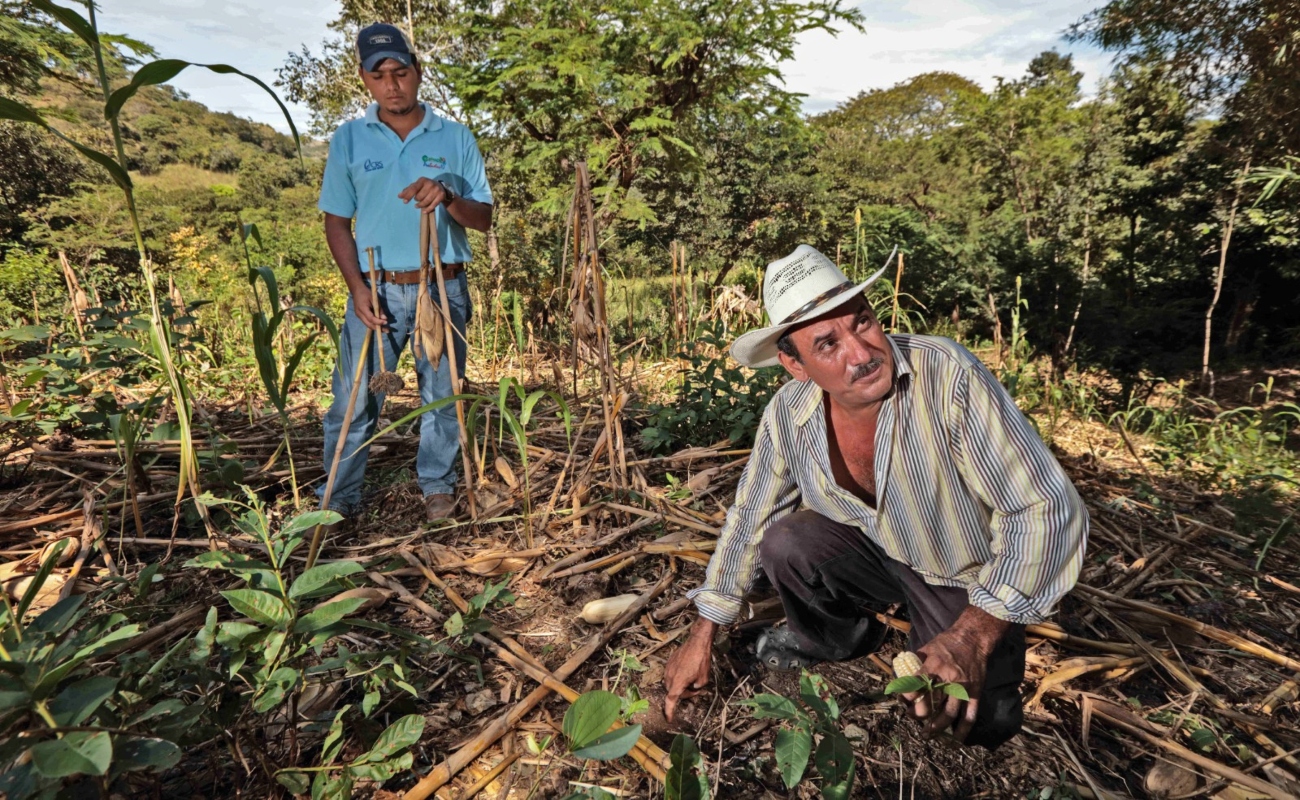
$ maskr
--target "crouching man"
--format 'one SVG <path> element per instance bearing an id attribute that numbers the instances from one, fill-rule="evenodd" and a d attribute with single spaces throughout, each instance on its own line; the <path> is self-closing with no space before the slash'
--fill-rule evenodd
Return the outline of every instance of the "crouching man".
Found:
<path id="1" fill-rule="evenodd" d="M 995 377 L 975 356 L 954 341 L 934 336 L 885 334 L 862 293 L 884 270 L 858 285 L 849 281 L 830 259 L 805 244 L 767 267 L 763 303 L 773 325 L 740 336 L 730 348 L 733 358 L 749 367 L 782 365 L 794 379 L 780 389 L 766 409 L 703 586 L 691 593 L 700 613 L 687 640 L 671 657 L 665 672 L 667 718 L 671 721 L 677 703 L 708 684 L 715 628 L 735 622 L 760 565 L 783 603 L 787 626 L 767 631 L 759 640 L 758 657 L 769 668 L 790 669 L 866 655 L 880 646 L 886 630 L 874 613 L 893 603 L 905 604 L 911 622 L 910 645 L 935 681 L 961 683 L 971 700 L 918 693 L 903 696 L 929 737 L 950 729 L 958 741 L 995 748 L 1019 732 L 1023 716 L 1020 692 L 1025 660 L 1025 624 L 1042 621 L 1076 581 L 1084 555 L 1088 518 L 1081 499 L 1055 459 Z"/>

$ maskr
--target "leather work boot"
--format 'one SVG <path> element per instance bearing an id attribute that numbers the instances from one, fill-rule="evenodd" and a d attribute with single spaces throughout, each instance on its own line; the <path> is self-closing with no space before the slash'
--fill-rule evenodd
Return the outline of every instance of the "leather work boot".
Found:
<path id="1" fill-rule="evenodd" d="M 424 497 L 428 523 L 432 523 L 452 518 L 456 507 L 456 496 L 452 494 L 431 494 Z"/>

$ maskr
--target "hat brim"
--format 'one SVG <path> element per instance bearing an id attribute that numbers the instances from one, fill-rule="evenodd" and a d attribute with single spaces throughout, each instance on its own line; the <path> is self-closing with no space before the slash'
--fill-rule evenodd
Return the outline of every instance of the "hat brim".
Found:
<path id="1" fill-rule="evenodd" d="M 381 51 L 373 54 L 366 58 L 362 64 L 363 70 L 367 72 L 374 71 L 377 66 L 385 59 L 392 59 L 406 67 L 410 67 L 413 59 L 410 53 L 395 51 Z"/>
<path id="2" fill-rule="evenodd" d="M 780 364 L 776 343 L 786 331 L 795 326 L 815 319 L 828 313 L 861 295 L 863 291 L 879 279 L 888 268 L 889 261 L 885 266 L 852 289 L 834 297 L 821 306 L 815 309 L 815 314 L 791 323 L 771 326 L 751 331 L 739 336 L 730 347 L 730 355 L 742 365 L 752 368 L 758 368 L 776 366 Z"/>

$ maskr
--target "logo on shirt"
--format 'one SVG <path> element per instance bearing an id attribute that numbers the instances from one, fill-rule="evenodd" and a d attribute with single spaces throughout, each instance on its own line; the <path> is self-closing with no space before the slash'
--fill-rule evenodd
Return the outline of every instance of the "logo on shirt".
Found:
<path id="1" fill-rule="evenodd" d="M 423 165 L 428 168 L 439 169 L 445 169 L 447 164 L 445 157 L 441 157 L 433 158 L 426 155 L 422 157 Z"/>
<path id="2" fill-rule="evenodd" d="M 366 172 L 370 172 L 382 169 L 384 165 L 381 161 L 367 159 L 364 163 L 364 168 Z"/>

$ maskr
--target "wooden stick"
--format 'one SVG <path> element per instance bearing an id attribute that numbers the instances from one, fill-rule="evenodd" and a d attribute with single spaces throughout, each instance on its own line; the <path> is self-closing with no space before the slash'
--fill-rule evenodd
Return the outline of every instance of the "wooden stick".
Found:
<path id="1" fill-rule="evenodd" d="M 361 380 L 374 330 L 367 329 L 354 373 L 354 379 L 341 428 L 337 439 L 332 461 L 320 507 L 323 511 L 328 509 L 334 487 L 338 469 L 342 456 L 360 388 Z M 307 557 L 305 569 L 312 569 L 320 549 L 324 525 L 319 523 L 314 530 Z"/>
<path id="2" fill-rule="evenodd" d="M 456 358 L 454 337 L 456 333 L 452 324 L 441 259 L 436 218 L 436 213 L 428 212 L 424 214 L 427 221 L 435 265 L 436 279 L 440 295 L 440 302 L 445 330 L 446 354 L 449 364 L 453 394 L 461 394 L 461 387 L 459 369 Z M 472 458 L 469 451 L 469 439 L 466 425 L 463 401 L 459 400 L 455 402 L 466 487 L 466 497 L 471 520 L 477 518 L 477 507 L 473 484 Z M 436 370 L 438 365 L 430 365 Z"/>
<path id="3" fill-rule="evenodd" d="M 506 733 L 517 725 L 519 721 L 550 694 L 550 689 L 544 686 L 536 689 L 477 735 L 474 739 L 440 763 L 403 796 L 404 800 L 425 800 Z M 650 591 L 643 595 L 618 617 L 593 636 L 559 668 L 552 673 L 556 679 L 563 681 L 577 670 L 596 652 L 604 648 L 629 621 L 636 618 L 652 600 L 664 591 L 676 577 L 676 572 L 668 572 Z"/>
<path id="4" fill-rule="evenodd" d="M 84 509 L 79 506 L 73 509 L 0 525 L 0 534 L 4 534 L 24 530 L 54 522 L 62 521 L 84 515 Z M 174 492 L 164 492 L 149 495 L 139 496 L 135 499 L 143 503 L 176 497 Z M 101 506 L 105 510 L 116 510 L 129 505 L 131 501 L 117 501 Z"/>

